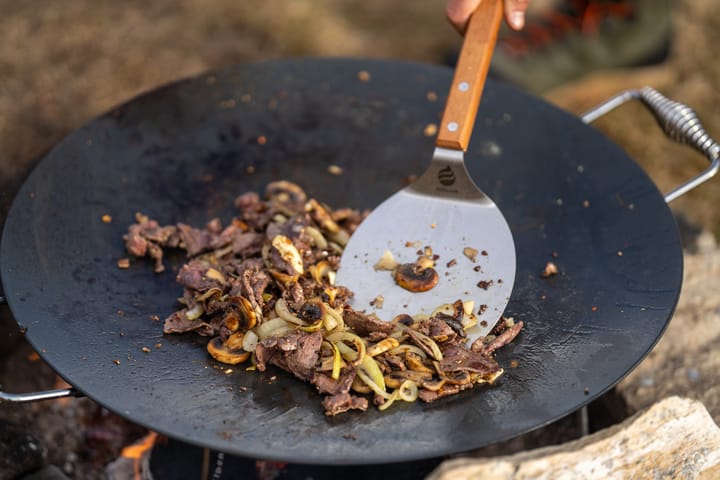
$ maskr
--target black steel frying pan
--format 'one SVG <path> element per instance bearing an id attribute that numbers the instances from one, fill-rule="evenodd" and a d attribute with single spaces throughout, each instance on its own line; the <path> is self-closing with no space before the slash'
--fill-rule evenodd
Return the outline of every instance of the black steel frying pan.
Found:
<path id="1" fill-rule="evenodd" d="M 446 68 L 377 60 L 299 59 L 238 66 L 174 84 L 139 97 L 71 133 L 42 160 L 21 189 L 8 216 L 2 238 L 2 280 L 10 308 L 31 343 L 61 376 L 99 404 L 137 423 L 186 442 L 244 456 L 314 464 L 370 464 L 420 459 L 465 451 L 516 436 L 568 414 L 610 389 L 644 357 L 661 335 L 673 314 L 682 283 L 682 253 L 678 230 L 664 198 L 641 169 L 617 146 L 573 116 L 509 86 L 488 82 L 467 159 L 471 176 L 497 202 L 511 225 L 517 249 L 517 280 L 507 313 L 527 324 L 520 337 L 496 356 L 507 372 L 496 384 L 431 404 L 404 404 L 385 413 L 374 410 L 326 419 L 313 388 L 275 369 L 260 373 L 218 365 L 207 356 L 203 339 L 192 334 L 163 336 L 160 319 L 172 312 L 180 292 L 172 270 L 156 276 L 150 263 L 135 260 L 129 270 L 119 270 L 115 261 L 126 255 L 121 237 L 138 210 L 166 224 L 181 221 L 200 226 L 213 217 L 230 220 L 234 196 L 249 190 L 261 190 L 268 181 L 288 178 L 331 205 L 371 208 L 402 186 L 407 175 L 420 173 L 431 154 L 434 139 L 423 135 L 426 124 L 437 123 L 452 72 Z M 538 275 L 549 259 L 555 261 L 562 273 L 546 280 Z M 338 177 L 327 172 L 331 163 L 344 169 Z M 178 267 L 184 259 L 174 254 L 168 264 Z M 359 71 L 368 71 L 369 81 L 358 80 Z M 110 224 L 100 221 L 104 214 L 113 216 Z"/>

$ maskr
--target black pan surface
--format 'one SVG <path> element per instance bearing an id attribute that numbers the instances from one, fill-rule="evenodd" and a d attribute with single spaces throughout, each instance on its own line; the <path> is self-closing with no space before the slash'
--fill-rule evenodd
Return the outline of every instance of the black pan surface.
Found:
<path id="1" fill-rule="evenodd" d="M 462 452 L 519 435 L 570 413 L 612 387 L 642 359 L 661 336 L 675 308 L 681 287 L 682 250 L 674 218 L 654 184 L 622 150 L 577 118 L 510 87 L 488 81 L 467 158 L 470 173 L 502 210 L 513 230 L 517 251 L 517 279 L 507 313 L 527 324 L 521 336 L 496 356 L 507 372 L 493 387 L 481 388 L 432 404 L 404 404 L 385 412 L 353 413 L 326 419 L 314 389 L 275 369 L 262 374 L 218 365 L 207 356 L 202 339 L 193 335 L 162 336 L 160 319 L 172 312 L 180 292 L 173 274 L 184 258 L 171 255 L 168 272 L 156 276 L 149 262 L 135 260 L 129 270 L 119 270 L 115 261 L 125 256 L 122 235 L 138 210 L 167 224 L 182 221 L 199 226 L 215 216 L 230 221 L 234 196 L 249 190 L 261 190 L 269 180 L 290 179 L 333 206 L 372 207 L 404 185 L 403 178 L 422 171 L 432 155 L 433 139 L 423 134 L 425 126 L 438 121 L 452 73 L 448 68 L 378 60 L 295 59 L 238 66 L 171 85 L 133 100 L 70 134 L 39 163 L 15 199 L 1 239 L 2 282 L 13 314 L 37 351 L 70 383 L 103 406 L 131 420 L 182 441 L 238 455 L 320 465 L 365 464 L 406 461 Z M 546 280 L 538 275 L 549 259 L 555 261 L 562 273 Z M 342 166 L 342 176 L 328 174 L 330 164 Z M 369 72 L 369 82 L 358 79 L 359 71 Z M 100 221 L 104 214 L 112 215 L 112 223 Z"/>

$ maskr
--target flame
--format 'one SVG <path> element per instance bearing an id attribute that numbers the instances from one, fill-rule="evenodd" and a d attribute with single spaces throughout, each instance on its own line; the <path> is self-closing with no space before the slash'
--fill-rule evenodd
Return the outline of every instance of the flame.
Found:
<path id="1" fill-rule="evenodd" d="M 58 389 L 66 389 L 71 388 L 71 385 L 66 382 L 60 377 L 56 375 L 54 383 L 53 388 Z M 55 402 L 61 406 L 64 407 L 68 406 L 71 401 L 74 400 L 70 397 L 63 397 L 55 399 Z"/>
<path id="2" fill-rule="evenodd" d="M 152 448 L 156 441 L 158 436 L 157 432 L 150 431 L 147 435 L 133 444 L 123 448 L 121 452 L 121 457 L 133 460 L 133 464 L 134 480 L 141 480 L 141 473 L 140 468 L 142 460 L 145 456 Z"/>

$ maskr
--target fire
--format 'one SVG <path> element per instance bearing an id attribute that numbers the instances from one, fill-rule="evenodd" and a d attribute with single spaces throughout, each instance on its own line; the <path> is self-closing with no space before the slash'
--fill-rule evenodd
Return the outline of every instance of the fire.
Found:
<path id="1" fill-rule="evenodd" d="M 56 376 L 54 383 L 53 388 L 58 389 L 66 389 L 71 388 L 71 385 L 66 382 L 60 377 Z M 69 403 L 74 400 L 70 397 L 62 397 L 55 400 L 57 403 L 63 407 L 67 407 Z"/>
<path id="2" fill-rule="evenodd" d="M 158 436 L 157 432 L 150 431 L 147 435 L 133 444 L 123 448 L 121 452 L 121 457 L 133 460 L 133 471 L 135 480 L 141 480 L 141 463 L 144 458 L 152 448 L 156 441 Z"/>

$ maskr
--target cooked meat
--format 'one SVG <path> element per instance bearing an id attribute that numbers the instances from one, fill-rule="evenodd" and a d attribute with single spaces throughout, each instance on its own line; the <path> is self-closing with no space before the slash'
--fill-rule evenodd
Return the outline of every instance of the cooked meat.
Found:
<path id="1" fill-rule="evenodd" d="M 270 284 L 271 280 L 270 276 L 263 270 L 256 270 L 247 268 L 249 269 L 244 270 L 237 282 L 237 286 L 239 287 L 239 294 L 250 300 L 254 307 L 257 305 L 262 306 L 264 303 L 263 295 Z"/>
<path id="2" fill-rule="evenodd" d="M 352 395 L 348 393 L 341 393 L 336 395 L 328 396 L 323 399 L 322 404 L 325 410 L 325 415 L 332 416 L 354 409 L 366 411 L 368 407 L 368 400 L 365 398 Z"/>
<path id="3" fill-rule="evenodd" d="M 312 378 L 315 370 L 315 366 L 319 358 L 320 349 L 323 339 L 322 333 L 320 331 L 309 334 L 302 335 L 298 341 L 297 348 L 286 353 L 286 357 L 289 370 L 299 378 L 308 381 Z"/>
<path id="4" fill-rule="evenodd" d="M 418 393 L 418 397 L 424 402 L 429 403 L 441 398 L 445 397 L 459 393 L 462 389 L 461 385 L 446 384 L 437 391 L 433 391 L 425 389 L 421 389 Z"/>
<path id="5" fill-rule="evenodd" d="M 255 349 L 256 366 L 259 371 L 264 372 L 266 369 L 268 364 L 272 364 L 275 356 L 281 355 L 277 348 L 271 347 L 267 347 L 262 343 L 258 343 Z"/>
<path id="6" fill-rule="evenodd" d="M 509 343 L 512 342 L 522 329 L 524 325 L 523 321 L 519 321 L 499 335 L 492 341 L 486 344 L 482 340 L 484 339 L 481 338 L 472 343 L 471 350 L 479 353 L 482 355 L 488 356 L 495 352 L 496 350 Z"/>
<path id="7" fill-rule="evenodd" d="M 368 333 L 368 335 L 364 338 L 366 338 L 368 342 L 374 343 L 388 337 L 388 333 L 384 332 L 377 331 L 373 331 Z"/>
<path id="8" fill-rule="evenodd" d="M 500 367 L 496 361 L 482 354 L 470 350 L 461 346 L 452 346 L 444 351 L 444 358 L 438 365 L 440 370 L 445 373 L 465 371 L 482 374 L 482 375 L 494 373 L 500 370 Z"/>
<path id="9" fill-rule="evenodd" d="M 200 253 L 211 249 L 212 239 L 211 233 L 205 230 L 200 230 L 179 222 L 178 227 L 179 234 L 182 244 L 187 252 L 188 257 L 193 257 Z"/>
<path id="10" fill-rule="evenodd" d="M 347 325 L 359 335 L 364 336 L 370 335 L 373 332 L 379 332 L 389 334 L 393 330 L 393 325 L 390 323 L 382 321 L 373 316 L 366 315 L 349 307 L 346 307 L 343 312 L 343 319 Z"/>
<path id="11" fill-rule="evenodd" d="M 127 251 L 131 254 L 137 257 L 144 257 L 147 252 L 148 241 L 142 234 L 142 227 L 137 224 L 130 226 L 129 233 L 124 236 Z"/>
<path id="12" fill-rule="evenodd" d="M 320 394 L 335 395 L 342 393 L 348 393 L 356 376 L 356 370 L 352 369 L 342 374 L 338 380 L 334 380 L 332 377 L 320 372 L 316 372 L 311 381 L 316 387 Z"/>
<path id="13" fill-rule="evenodd" d="M 453 319 L 449 318 L 445 320 L 435 317 L 428 320 L 428 331 L 427 335 L 434 339 L 437 342 L 445 342 L 454 339 L 458 334 L 456 327 L 455 327 L 450 324 L 458 324 Z M 461 332 L 462 330 L 462 326 L 460 326 Z"/>
<path id="14" fill-rule="evenodd" d="M 205 262 L 197 260 L 192 260 L 182 266 L 177 276 L 177 283 L 194 290 L 203 292 L 211 288 L 221 286 L 221 284 L 216 279 L 205 276 L 209 267 Z"/>
<path id="15" fill-rule="evenodd" d="M 266 371 L 270 366 L 279 368 L 312 385 L 325 397 L 322 403 L 328 416 L 355 409 L 366 410 L 371 396 L 376 405 L 389 408 L 393 402 L 421 400 L 429 402 L 493 380 L 503 371 L 491 354 L 515 338 L 523 324 L 499 321 L 489 342 L 475 342 L 471 349 L 466 348 L 465 315 L 462 299 L 429 318 L 400 315 L 388 323 L 347 305 L 353 293 L 346 287 L 334 284 L 343 245 L 366 214 L 351 210 L 335 211 L 306 195 L 301 188 L 287 181 L 269 183 L 264 201 L 254 192 L 236 198 L 237 216 L 226 223 L 214 217 L 202 229 L 181 223 L 165 226 L 139 213 L 124 237 L 126 248 L 133 256 L 153 258 L 156 273 L 163 271 L 164 249 L 183 248 L 189 258 L 177 271 L 176 279 L 183 289 L 179 309 L 164 320 L 164 333 L 194 332 L 209 337 L 208 352 L 216 361 L 236 364 L 252 357 L 258 371 Z M 423 269 L 438 259 L 426 252 Z M 225 356 L 225 347 L 240 353 Z"/>
<path id="16" fill-rule="evenodd" d="M 307 333 L 299 332 L 284 336 L 272 336 L 257 344 L 255 351 L 258 370 L 264 371 L 266 363 L 270 363 L 290 372 L 302 380 L 309 381 L 313 378 L 316 364 L 319 358 L 323 338 L 321 332 Z"/>
<path id="17" fill-rule="evenodd" d="M 259 254 L 261 250 L 264 237 L 262 234 L 254 232 L 243 232 L 235 230 L 231 241 L 233 254 L 246 258 Z"/>
<path id="18" fill-rule="evenodd" d="M 214 328 L 208 323 L 198 320 L 190 320 L 186 317 L 184 309 L 173 313 L 164 321 L 163 332 L 167 334 L 172 333 L 182 333 L 191 331 L 195 331 L 202 336 L 214 336 Z"/>

